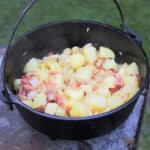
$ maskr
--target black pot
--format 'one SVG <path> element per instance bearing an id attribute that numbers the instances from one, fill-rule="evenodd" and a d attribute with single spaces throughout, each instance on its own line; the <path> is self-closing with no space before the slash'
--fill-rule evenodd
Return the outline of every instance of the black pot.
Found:
<path id="1" fill-rule="evenodd" d="M 34 128 L 48 135 L 53 138 L 76 139 L 85 139 L 97 136 L 108 132 L 114 129 L 126 120 L 126 119 L 131 112 L 138 98 L 143 92 L 147 88 L 148 78 L 148 59 L 136 35 L 110 26 L 102 23 L 89 21 L 66 21 L 46 24 L 39 27 L 27 33 L 22 36 L 14 43 L 10 45 L 13 36 L 18 25 L 20 21 L 19 20 L 12 34 L 2 65 L 2 73 L 1 71 L 2 81 L 3 85 L 2 86 L 3 90 L 1 96 L 2 100 L 9 104 L 12 107 L 14 104 L 26 122 Z M 62 50 L 67 47 L 71 47 L 76 45 L 81 47 L 87 43 L 91 43 L 98 48 L 100 46 L 104 46 L 113 49 L 116 55 L 116 61 L 120 63 L 127 62 L 135 62 L 138 64 L 140 73 L 142 79 L 139 91 L 128 102 L 121 106 L 111 111 L 101 114 L 85 117 L 79 117 L 75 118 L 65 117 L 56 116 L 42 113 L 32 109 L 22 103 L 15 95 L 13 84 L 15 78 L 21 77 L 23 68 L 26 62 L 34 56 L 40 58 L 45 55 L 50 51 L 57 53 L 61 53 Z M 24 16 L 28 9 L 34 4 L 35 0 L 34 0 L 27 7 L 20 19 Z M 117 5 L 118 7 L 118 3 L 114 0 Z"/>

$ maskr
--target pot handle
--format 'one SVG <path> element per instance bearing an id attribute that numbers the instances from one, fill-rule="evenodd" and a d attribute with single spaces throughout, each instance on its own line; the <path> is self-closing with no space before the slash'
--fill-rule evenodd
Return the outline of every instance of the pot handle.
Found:
<path id="1" fill-rule="evenodd" d="M 3 74 L 2 72 L 3 78 L 2 83 L 4 88 L 5 94 L 6 95 L 1 94 L 2 100 L 10 105 L 10 108 L 13 109 L 13 105 L 12 105 L 13 103 L 10 98 L 9 93 L 8 91 L 5 82 L 6 84 L 6 79 L 4 78 L 6 73 L 5 74 L 5 69 L 4 67 L 6 63 L 6 59 L 8 55 L 9 51 L 10 48 L 15 34 L 18 27 L 26 14 L 29 10 L 38 0 L 29 0 L 27 5 L 21 13 L 16 23 L 13 28 L 12 33 L 11 32 L 10 36 L 6 50 L 6 55 L 5 53 L 4 58 L 2 64 L 3 70 Z M 126 33 L 132 38 L 134 39 L 139 46 L 141 46 L 142 41 L 140 37 L 135 33 L 131 30 L 127 23 L 125 22 L 123 12 L 117 0 L 113 0 L 117 8 L 120 15 L 121 21 L 121 27 L 124 31 Z M 7 102 L 6 99 L 3 97 L 5 97 L 9 100 Z"/>

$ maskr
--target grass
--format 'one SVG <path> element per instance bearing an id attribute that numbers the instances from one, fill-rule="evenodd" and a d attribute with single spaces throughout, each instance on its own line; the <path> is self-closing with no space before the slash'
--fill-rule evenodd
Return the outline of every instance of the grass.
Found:
<path id="1" fill-rule="evenodd" d="M 115 6 L 112 1 L 108 0 L 72 0 L 74 1 L 68 0 L 54 0 L 56 1 L 50 0 L 41 0 L 43 1 L 38 1 L 36 5 L 31 9 L 27 15 L 17 31 L 16 36 L 17 37 L 20 35 L 36 26 L 52 21 L 61 20 L 77 19 L 90 20 L 94 20 L 107 23 L 113 26 L 119 27 L 120 19 Z M 150 38 L 149 34 L 150 30 L 150 10 L 149 12 L 150 1 L 146 0 L 118 0 L 122 6 L 125 16 L 126 20 L 134 31 L 138 33 L 142 37 L 143 41 L 143 46 L 150 59 L 150 46 L 149 48 Z M 4 45 L 7 43 L 9 35 L 16 20 L 19 14 L 27 2 L 27 0 L 1 0 L 0 3 L 1 8 L 0 11 L 0 45 Z M 140 150 L 144 150 L 148 149 L 148 141 L 150 141 L 150 112 L 150 103 L 147 103 L 147 107 L 142 128 L 138 147 Z"/>

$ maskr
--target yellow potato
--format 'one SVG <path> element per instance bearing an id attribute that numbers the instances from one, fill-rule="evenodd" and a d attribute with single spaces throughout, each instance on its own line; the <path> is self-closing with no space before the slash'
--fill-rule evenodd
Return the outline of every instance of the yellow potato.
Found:
<path id="1" fill-rule="evenodd" d="M 98 85 L 97 94 L 100 95 L 104 96 L 105 97 L 109 97 L 110 95 L 109 86 L 105 85 L 105 83 L 103 84 Z M 108 80 L 107 79 L 107 81 L 108 81 Z"/>
<path id="2" fill-rule="evenodd" d="M 78 82 L 85 82 L 90 80 L 92 76 L 93 71 L 92 67 L 91 67 L 85 66 L 87 67 L 83 67 L 77 70 L 75 74 L 75 77 Z"/>
<path id="3" fill-rule="evenodd" d="M 65 110 L 60 107 L 58 107 L 56 113 L 56 115 L 61 116 L 66 116 L 67 115 L 65 111 Z"/>
<path id="4" fill-rule="evenodd" d="M 62 89 L 64 85 L 64 79 L 62 74 L 56 74 L 53 78 L 55 85 L 60 89 Z"/>
<path id="5" fill-rule="evenodd" d="M 104 79 L 104 83 L 107 88 L 113 88 L 115 85 L 115 78 L 113 76 L 109 76 Z"/>
<path id="6" fill-rule="evenodd" d="M 56 114 L 58 107 L 59 106 L 55 103 L 48 103 L 45 108 L 45 113 L 54 115 L 55 114 Z"/>
<path id="7" fill-rule="evenodd" d="M 127 63 L 123 63 L 125 64 L 121 65 L 118 72 L 122 77 L 127 75 L 128 73 L 128 64 Z"/>
<path id="8" fill-rule="evenodd" d="M 80 88 L 79 90 L 75 89 L 67 88 L 69 89 L 65 89 L 65 91 L 64 91 L 66 96 L 70 99 L 73 100 L 82 100 L 84 95 L 84 93 Z"/>
<path id="9" fill-rule="evenodd" d="M 117 94 L 115 95 L 114 95 L 109 98 L 108 99 L 108 108 L 113 109 L 118 107 L 125 103 L 123 99 Z"/>
<path id="10" fill-rule="evenodd" d="M 85 99 L 85 103 L 91 108 L 92 112 L 92 113 L 96 114 L 94 113 L 99 113 L 103 111 L 104 111 L 104 110 L 106 107 L 107 102 L 106 98 L 105 98 L 101 96 L 93 95 L 89 95 L 91 96 L 87 96 Z"/>
<path id="11" fill-rule="evenodd" d="M 44 106 L 48 103 L 47 102 L 46 96 L 44 92 L 38 94 L 34 97 L 33 102 L 33 108 L 38 108 L 42 106 Z"/>
<path id="12" fill-rule="evenodd" d="M 73 47 L 72 48 L 72 53 L 78 53 L 80 49 L 79 47 L 75 46 Z"/>
<path id="13" fill-rule="evenodd" d="M 85 59 L 83 55 L 79 53 L 77 53 L 70 56 L 70 62 L 71 66 L 73 69 L 77 69 L 81 68 L 84 64 L 85 63 Z"/>
<path id="14" fill-rule="evenodd" d="M 127 76 L 123 76 L 123 80 L 125 84 L 126 85 L 130 85 L 128 86 L 133 87 L 137 88 L 138 86 L 138 82 L 136 76 L 125 75 Z"/>
<path id="15" fill-rule="evenodd" d="M 62 68 L 60 64 L 57 62 L 50 62 L 49 67 L 50 67 L 50 71 L 54 73 L 58 73 L 62 72 Z"/>
<path id="16" fill-rule="evenodd" d="M 117 70 L 118 68 L 117 64 L 114 59 L 109 59 L 105 61 L 103 65 L 103 68 L 107 70 L 112 69 Z"/>
<path id="17" fill-rule="evenodd" d="M 83 49 L 83 53 L 85 56 L 86 61 L 89 63 L 94 63 L 95 62 L 97 57 L 96 52 L 96 48 L 91 45 L 92 44 L 88 44 L 84 46 Z"/>
<path id="18" fill-rule="evenodd" d="M 91 113 L 87 106 L 85 104 L 78 102 L 76 102 L 72 107 L 69 113 L 71 117 L 78 117 L 87 116 L 91 115 Z"/>
<path id="19" fill-rule="evenodd" d="M 115 58 L 115 54 L 114 53 L 111 49 L 104 47 L 100 47 L 99 52 L 99 56 L 102 58 L 113 58 L 114 59 Z"/>
<path id="20" fill-rule="evenodd" d="M 130 74 L 135 75 L 139 74 L 139 70 L 137 64 L 135 62 L 131 63 L 128 67 L 128 70 Z"/>
<path id="21" fill-rule="evenodd" d="M 44 81 L 48 81 L 50 78 L 50 76 L 47 69 L 42 69 L 38 72 L 39 78 L 39 79 L 41 82 Z"/>
<path id="22" fill-rule="evenodd" d="M 69 48 L 65 48 L 62 54 L 70 54 L 71 53 L 71 49 Z"/>
<path id="23" fill-rule="evenodd" d="M 26 73 L 35 72 L 39 71 L 39 61 L 40 63 L 39 59 L 33 58 L 29 60 L 25 65 L 23 72 Z"/>
<path id="24" fill-rule="evenodd" d="M 119 72 L 122 76 L 131 75 L 138 75 L 139 74 L 139 70 L 137 64 L 134 62 L 129 65 L 127 64 L 126 63 L 121 66 L 119 70 Z"/>
<path id="25" fill-rule="evenodd" d="M 32 108 L 33 108 L 33 101 L 29 100 L 25 100 L 21 102 L 25 103 L 24 104 Z"/>
<path id="26" fill-rule="evenodd" d="M 14 82 L 14 86 L 15 90 L 19 90 L 20 89 L 21 79 L 15 79 Z"/>
<path id="27" fill-rule="evenodd" d="M 92 85 L 81 85 L 81 86 L 82 92 L 83 90 L 86 94 L 90 94 L 92 91 Z"/>

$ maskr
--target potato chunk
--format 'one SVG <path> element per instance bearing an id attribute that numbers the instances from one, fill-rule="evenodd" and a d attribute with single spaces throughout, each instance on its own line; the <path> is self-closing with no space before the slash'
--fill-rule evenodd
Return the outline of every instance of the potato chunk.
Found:
<path id="1" fill-rule="evenodd" d="M 15 79 L 14 82 L 14 86 L 15 90 L 19 90 L 20 89 L 21 79 Z"/>
<path id="2" fill-rule="evenodd" d="M 78 82 L 85 82 L 90 80 L 92 76 L 93 71 L 92 67 L 86 66 L 87 67 L 83 67 L 76 71 L 78 72 L 75 73 L 75 77 Z"/>
<path id="3" fill-rule="evenodd" d="M 38 108 L 46 105 L 47 103 L 47 101 L 46 96 L 44 92 L 38 94 L 34 97 L 33 104 L 33 108 Z"/>
<path id="4" fill-rule="evenodd" d="M 112 109 L 116 109 L 115 108 L 120 106 L 125 103 L 124 100 L 120 97 L 122 96 L 120 96 L 116 94 L 114 95 L 108 99 L 108 108 Z"/>
<path id="5" fill-rule="evenodd" d="M 134 62 L 132 63 L 128 66 L 128 71 L 131 73 L 129 74 L 135 75 L 139 74 L 139 72 L 137 64 Z"/>
<path id="6" fill-rule="evenodd" d="M 114 59 L 109 59 L 105 61 L 103 65 L 103 68 L 107 70 L 112 69 L 117 70 L 118 68 L 117 64 Z"/>
<path id="7" fill-rule="evenodd" d="M 79 53 L 76 53 L 70 56 L 70 62 L 71 66 L 73 69 L 77 69 L 81 68 L 84 64 L 85 63 L 85 59 L 83 55 Z"/>
<path id="8" fill-rule="evenodd" d="M 104 81 L 105 86 L 109 88 L 113 88 L 115 85 L 115 78 L 113 76 L 109 76 L 105 78 Z"/>
<path id="9" fill-rule="evenodd" d="M 74 89 L 69 88 L 65 90 L 65 94 L 69 99 L 74 100 L 82 100 L 84 95 L 84 92 L 83 91 L 79 89 L 80 90 Z"/>
<path id="10" fill-rule="evenodd" d="M 33 58 L 29 60 L 26 64 L 23 71 L 25 73 L 35 72 L 39 71 L 39 65 L 38 67 L 39 63 L 39 60 L 35 58 Z"/>
<path id="11" fill-rule="evenodd" d="M 59 106 L 55 103 L 48 103 L 45 109 L 45 113 L 54 115 L 55 114 L 56 114 L 58 107 Z"/>
<path id="12" fill-rule="evenodd" d="M 26 105 L 32 108 L 33 108 L 33 101 L 29 100 L 23 100 L 22 102 Z"/>
<path id="13" fill-rule="evenodd" d="M 106 47 L 100 47 L 99 52 L 99 56 L 102 58 L 110 58 L 114 59 L 115 57 L 115 56 L 114 52 L 110 49 Z"/>
<path id="14" fill-rule="evenodd" d="M 62 68 L 60 64 L 57 62 L 50 62 L 49 67 L 50 67 L 50 71 L 53 73 L 57 73 L 62 72 Z"/>
<path id="15" fill-rule="evenodd" d="M 87 96 L 85 99 L 85 103 L 91 108 L 92 112 L 92 113 L 96 114 L 94 113 L 99 113 L 103 111 L 104 111 L 104 110 L 106 107 L 106 102 L 107 102 L 105 98 L 101 96 L 93 95 L 89 95 L 91 96 Z"/>
<path id="16" fill-rule="evenodd" d="M 91 115 L 91 113 L 87 106 L 82 103 L 78 102 L 76 102 L 72 107 L 69 113 L 71 117 L 78 117 L 87 116 Z"/>
<path id="17" fill-rule="evenodd" d="M 83 53 L 85 56 L 86 61 L 89 63 L 94 63 L 95 62 L 97 57 L 96 52 L 96 48 L 91 45 L 93 44 L 88 44 L 84 46 L 83 49 Z"/>

